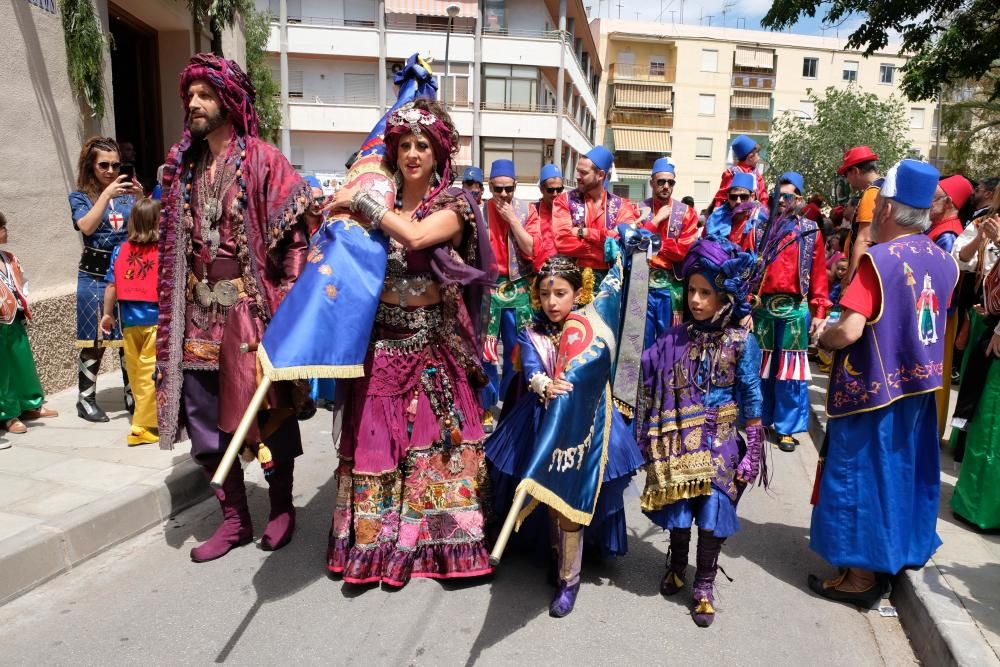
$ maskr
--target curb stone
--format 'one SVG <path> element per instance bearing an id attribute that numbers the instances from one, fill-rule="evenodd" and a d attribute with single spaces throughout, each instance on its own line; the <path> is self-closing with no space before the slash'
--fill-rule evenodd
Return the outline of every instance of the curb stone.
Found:
<path id="1" fill-rule="evenodd" d="M 199 466 L 192 461 L 187 460 L 169 469 L 166 480 L 161 473 L 129 486 L 114 494 L 97 500 L 57 518 L 48 520 L 0 542 L 0 606 L 114 546 L 158 524 L 210 495 L 210 491 Z"/>
<path id="2" fill-rule="evenodd" d="M 918 571 L 908 570 L 896 579 L 893 594 L 893 601 L 898 610 L 900 620 L 909 637 L 911 645 L 923 664 L 968 667 L 1000 667 L 1000 659 L 985 640 L 975 621 L 940 572 L 932 559 L 925 567 Z M 816 448 L 820 451 L 825 437 L 826 427 L 824 418 L 820 413 L 825 406 L 813 403 L 811 395 L 809 433 Z"/>

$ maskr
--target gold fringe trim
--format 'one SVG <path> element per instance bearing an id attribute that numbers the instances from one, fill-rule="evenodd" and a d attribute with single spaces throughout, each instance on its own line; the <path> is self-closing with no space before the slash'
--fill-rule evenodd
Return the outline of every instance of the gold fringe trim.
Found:
<path id="1" fill-rule="evenodd" d="M 363 364 L 337 366 L 323 365 L 309 365 L 279 368 L 275 368 L 271 362 L 264 347 L 260 345 L 257 350 L 257 357 L 264 374 L 273 381 L 305 380 L 315 378 L 329 378 L 338 379 L 363 377 L 364 373 L 364 368 Z"/>
<path id="2" fill-rule="evenodd" d="M 667 487 L 654 490 L 645 490 L 641 497 L 641 509 L 645 511 L 656 511 L 676 501 L 710 495 L 712 491 L 712 480 L 693 480 L 673 484 Z"/>
<path id="3" fill-rule="evenodd" d="M 97 345 L 93 340 L 77 340 L 75 343 L 75 348 L 79 349 L 102 348 L 124 348 L 124 340 L 97 341 Z"/>
<path id="4" fill-rule="evenodd" d="M 615 398 L 614 401 L 614 405 L 623 416 L 628 419 L 633 419 L 635 412 L 633 407 L 624 402 L 619 399 Z"/>
<path id="5" fill-rule="evenodd" d="M 534 480 L 528 479 L 522 480 L 516 489 L 515 494 L 523 488 L 532 496 L 532 501 L 519 513 L 516 525 L 517 529 L 539 503 L 547 505 L 569 520 L 584 526 L 590 526 L 603 483 L 603 476 L 607 461 L 608 441 L 611 428 L 612 410 L 612 399 L 610 385 L 606 385 L 605 425 L 603 433 L 603 444 L 596 491 L 594 497 L 594 503 L 589 513 L 578 510 L 570 506 L 557 494 Z"/>

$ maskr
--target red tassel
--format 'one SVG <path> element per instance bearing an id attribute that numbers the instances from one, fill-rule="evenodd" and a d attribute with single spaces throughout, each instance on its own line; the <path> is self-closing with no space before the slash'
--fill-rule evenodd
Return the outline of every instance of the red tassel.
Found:
<path id="1" fill-rule="evenodd" d="M 451 443 L 456 446 L 462 444 L 462 436 L 460 430 L 457 428 L 452 428 L 451 433 Z"/>

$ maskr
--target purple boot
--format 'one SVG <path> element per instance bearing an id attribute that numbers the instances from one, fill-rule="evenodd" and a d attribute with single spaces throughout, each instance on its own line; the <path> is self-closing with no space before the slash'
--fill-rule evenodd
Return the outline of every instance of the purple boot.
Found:
<path id="1" fill-rule="evenodd" d="M 714 583 L 718 569 L 718 560 L 724 539 L 716 537 L 712 532 L 699 529 L 699 535 L 696 553 L 696 572 L 692 595 L 695 605 L 691 616 L 698 627 L 709 627 L 714 620 L 715 615 L 713 589 Z"/>
<path id="2" fill-rule="evenodd" d="M 284 462 L 275 461 L 274 468 L 270 475 L 266 476 L 269 486 L 270 511 L 269 520 L 260 543 L 262 549 L 266 551 L 273 551 L 281 548 L 290 542 L 295 526 L 295 510 L 292 499 L 294 459 Z"/>
<path id="3" fill-rule="evenodd" d="M 673 595 L 680 591 L 685 586 L 685 572 L 688 565 L 691 530 L 687 529 L 671 529 L 667 560 L 667 570 L 660 583 L 660 593 L 666 596 Z"/>
<path id="4" fill-rule="evenodd" d="M 583 544 L 583 527 L 578 528 L 575 532 L 566 531 L 559 527 L 559 577 L 558 588 L 549 610 L 551 616 L 562 618 L 572 612 L 579 591 Z"/>
<path id="5" fill-rule="evenodd" d="M 238 462 L 232 468 L 221 489 L 216 489 L 215 494 L 222 508 L 223 520 L 215 532 L 207 541 L 191 550 L 190 555 L 193 562 L 206 562 L 220 558 L 236 547 L 250 543 L 253 538 L 253 529 L 248 507 L 242 469 Z"/>

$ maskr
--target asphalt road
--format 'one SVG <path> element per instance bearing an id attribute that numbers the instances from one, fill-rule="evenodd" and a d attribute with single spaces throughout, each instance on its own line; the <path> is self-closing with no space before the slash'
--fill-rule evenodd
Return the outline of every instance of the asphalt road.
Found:
<path id="1" fill-rule="evenodd" d="M 819 599 L 806 589 L 807 573 L 830 574 L 829 568 L 808 548 L 809 498 L 817 453 L 807 438 L 793 455 L 771 449 L 775 480 L 769 493 L 757 487 L 744 496 L 740 509 L 742 531 L 725 544 L 720 562 L 734 581 L 718 576 L 717 619 L 711 629 L 699 629 L 691 621 L 684 592 L 669 600 L 657 593 L 666 552 L 666 536 L 641 515 L 635 493 L 630 504 L 630 553 L 606 564 L 585 561 L 577 609 L 566 619 L 549 618 L 547 608 L 552 592 L 545 582 L 545 565 L 520 555 L 507 556 L 493 578 L 456 584 L 416 579 L 400 591 L 346 586 L 325 576 L 325 547 L 333 502 L 335 457 L 329 434 L 328 412 L 302 425 L 308 453 L 299 460 L 296 485 L 299 530 L 290 546 L 271 554 L 249 544 L 210 564 L 190 563 L 189 547 L 212 534 L 220 513 L 212 499 L 112 549 L 0 609 L 0 664 L 91 665 L 148 664 L 160 665 L 243 664 L 487 665 L 784 664 L 811 665 L 901 665 L 917 663 L 898 620 Z M 251 502 L 258 538 L 267 517 L 267 497 L 258 470 L 251 470 Z"/>

